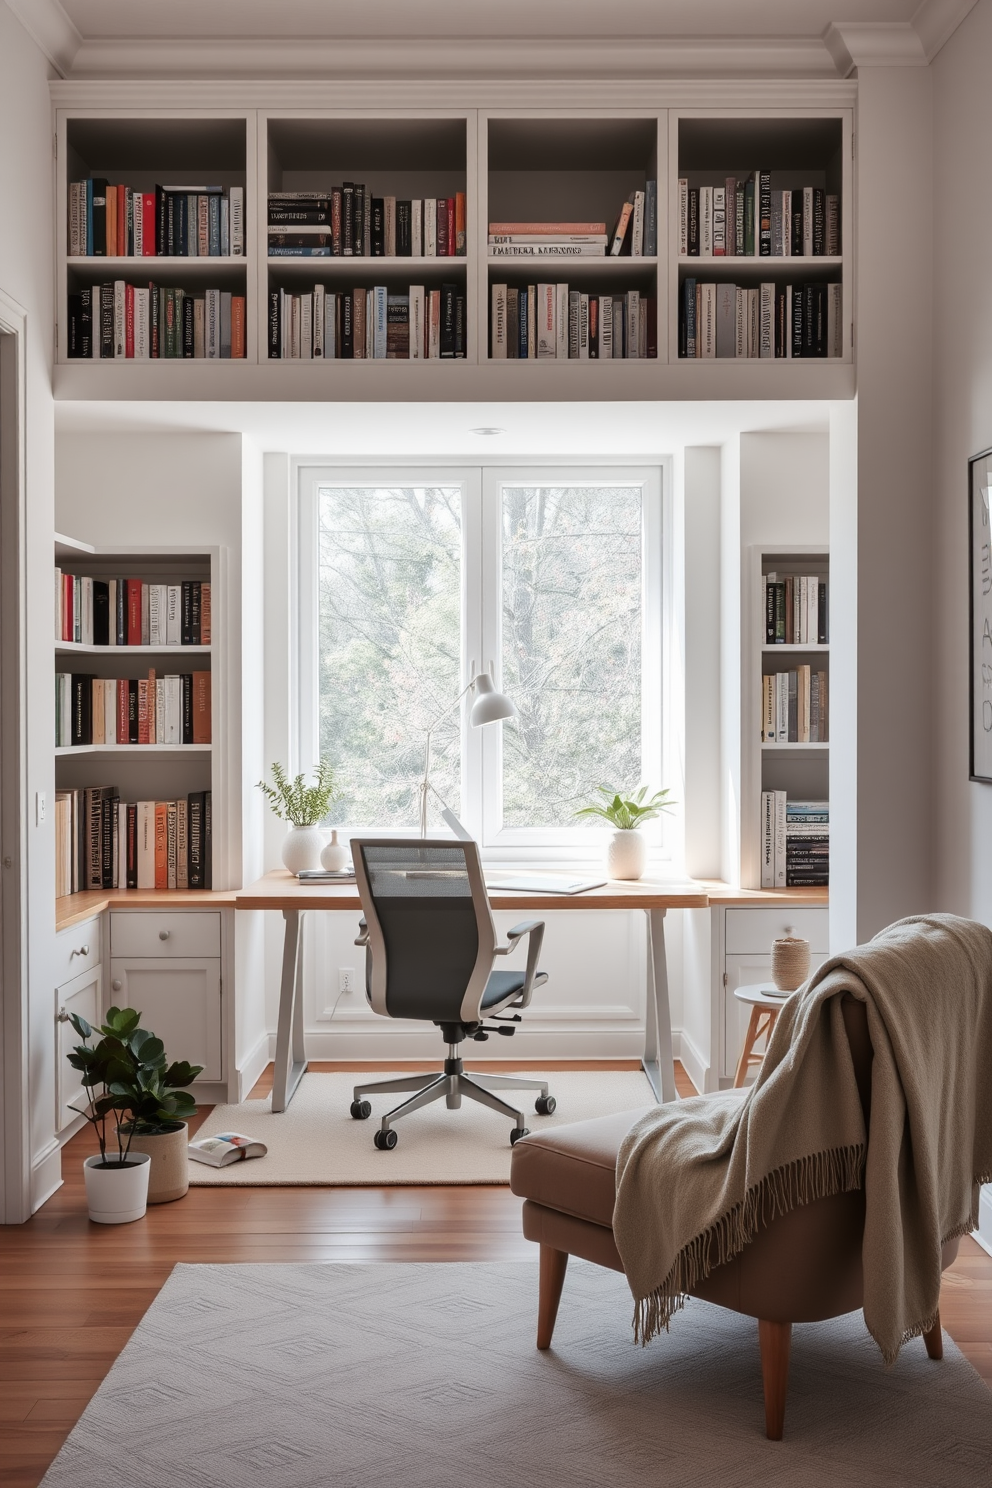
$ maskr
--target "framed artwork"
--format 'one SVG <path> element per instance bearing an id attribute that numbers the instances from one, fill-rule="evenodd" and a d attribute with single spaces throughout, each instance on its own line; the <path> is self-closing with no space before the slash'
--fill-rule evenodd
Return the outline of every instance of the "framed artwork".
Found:
<path id="1" fill-rule="evenodd" d="M 990 495 L 992 491 L 992 449 L 969 460 L 969 570 L 970 624 L 969 649 L 970 727 L 969 776 L 971 780 L 992 784 L 992 527 L 990 523 Z"/>

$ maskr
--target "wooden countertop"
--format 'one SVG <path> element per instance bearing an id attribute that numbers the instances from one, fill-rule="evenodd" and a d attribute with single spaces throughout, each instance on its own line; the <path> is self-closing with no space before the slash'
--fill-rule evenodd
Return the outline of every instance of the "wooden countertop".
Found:
<path id="1" fill-rule="evenodd" d="M 110 908 L 181 910 L 185 908 L 231 907 L 234 903 L 236 891 L 178 890 L 85 890 L 56 900 L 55 916 L 57 933 L 91 918 Z"/>
<path id="2" fill-rule="evenodd" d="M 760 890 L 735 889 L 725 883 L 717 881 L 700 881 L 700 887 L 707 891 L 711 905 L 729 907 L 822 907 L 829 905 L 829 889 L 824 887 Z"/>

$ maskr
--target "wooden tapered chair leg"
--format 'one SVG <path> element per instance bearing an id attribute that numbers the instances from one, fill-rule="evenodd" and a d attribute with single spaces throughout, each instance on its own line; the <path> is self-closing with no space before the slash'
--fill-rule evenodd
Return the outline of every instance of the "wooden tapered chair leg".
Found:
<path id="1" fill-rule="evenodd" d="M 933 1327 L 923 1334 L 926 1350 L 930 1359 L 939 1360 L 943 1358 L 942 1328 L 938 1311 Z"/>
<path id="2" fill-rule="evenodd" d="M 782 1440 L 787 1391 L 792 1324 L 759 1320 L 759 1335 L 765 1407 L 766 1435 L 768 1440 Z"/>
<path id="3" fill-rule="evenodd" d="M 557 1250 L 550 1246 L 542 1244 L 540 1248 L 539 1275 L 539 1310 L 537 1336 L 537 1347 L 542 1350 L 550 1347 L 554 1329 L 568 1261 L 568 1253 Z"/>

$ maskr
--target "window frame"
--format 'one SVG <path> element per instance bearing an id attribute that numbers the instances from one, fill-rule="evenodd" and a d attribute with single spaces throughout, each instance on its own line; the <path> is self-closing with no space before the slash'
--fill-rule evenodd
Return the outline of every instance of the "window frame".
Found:
<path id="1" fill-rule="evenodd" d="M 679 644 L 674 625 L 673 507 L 670 459 L 637 464 L 493 461 L 482 464 L 409 459 L 375 464 L 337 464 L 332 460 L 294 460 L 294 499 L 292 503 L 293 599 L 291 606 L 291 694 L 297 746 L 293 769 L 312 771 L 319 748 L 318 579 L 317 508 L 321 486 L 458 485 L 462 486 L 461 685 L 466 687 L 475 669 L 491 669 L 497 688 L 501 684 L 502 560 L 501 489 L 507 485 L 641 485 L 643 494 L 641 538 L 642 666 L 641 732 L 642 780 L 674 786 L 669 767 L 680 754 L 673 736 L 672 664 Z M 504 827 L 501 821 L 502 769 L 502 727 L 472 729 L 467 724 L 470 697 L 461 708 L 462 820 L 491 862 L 601 863 L 608 827 Z M 644 827 L 653 860 L 670 864 L 679 854 L 681 805 L 676 812 Z M 387 835 L 399 829 L 358 823 L 346 826 L 349 834 Z M 431 835 L 449 836 L 432 811 Z"/>

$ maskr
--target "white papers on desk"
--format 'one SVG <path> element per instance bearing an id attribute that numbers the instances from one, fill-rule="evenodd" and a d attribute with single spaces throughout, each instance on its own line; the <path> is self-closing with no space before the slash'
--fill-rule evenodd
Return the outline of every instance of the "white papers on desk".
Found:
<path id="1" fill-rule="evenodd" d="M 531 876 L 511 873 L 504 875 L 486 875 L 487 889 L 530 893 L 535 892 L 544 892 L 551 894 L 575 895 L 606 885 L 607 880 L 597 878 L 581 880 L 564 875 L 551 875 Z"/>

